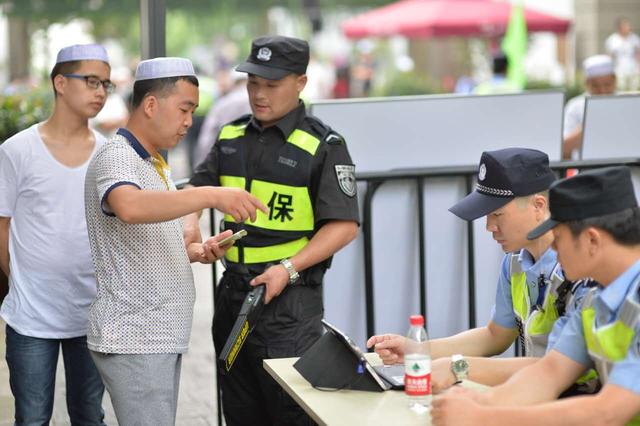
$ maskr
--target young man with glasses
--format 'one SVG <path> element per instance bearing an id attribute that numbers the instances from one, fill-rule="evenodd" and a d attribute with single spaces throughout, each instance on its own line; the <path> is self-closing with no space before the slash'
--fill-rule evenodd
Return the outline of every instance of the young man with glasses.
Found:
<path id="1" fill-rule="evenodd" d="M 22 131 L 0 145 L 0 266 L 9 279 L 9 292 L 0 309 L 0 314 L 6 323 L 6 357 L 10 375 L 10 385 L 15 401 L 15 425 L 48 425 L 52 415 L 57 361 L 61 346 L 65 365 L 67 406 L 72 425 L 103 425 L 104 413 L 101 406 L 104 387 L 86 345 L 88 309 L 96 294 L 96 284 L 89 246 L 84 207 L 84 181 L 88 163 L 98 148 L 104 144 L 104 138 L 88 127 L 88 120 L 98 114 L 114 86 L 109 80 L 110 68 L 106 50 L 99 44 L 69 46 L 60 50 L 51 77 L 55 98 L 53 113 L 47 120 Z"/>

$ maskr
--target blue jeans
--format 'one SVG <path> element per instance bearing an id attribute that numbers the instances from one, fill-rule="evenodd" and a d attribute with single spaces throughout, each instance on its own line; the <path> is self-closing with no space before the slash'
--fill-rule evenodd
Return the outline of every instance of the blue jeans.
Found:
<path id="1" fill-rule="evenodd" d="M 6 358 L 10 375 L 10 385 L 15 401 L 15 426 L 34 426 L 49 425 L 53 409 L 56 370 L 60 345 L 62 349 L 65 369 L 67 408 L 72 425 L 85 426 L 103 425 L 104 412 L 102 408 L 102 400 L 104 392 L 104 386 L 88 350 L 85 336 L 67 339 L 44 339 L 21 335 L 7 324 L 6 329 Z"/>

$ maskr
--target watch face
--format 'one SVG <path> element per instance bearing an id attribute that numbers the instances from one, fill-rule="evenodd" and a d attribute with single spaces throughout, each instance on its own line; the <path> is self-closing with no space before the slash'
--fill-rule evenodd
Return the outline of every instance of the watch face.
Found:
<path id="1" fill-rule="evenodd" d="M 459 374 L 459 373 L 466 374 L 468 370 L 469 365 L 467 361 L 464 359 L 460 359 L 452 363 L 452 369 L 454 373 Z"/>

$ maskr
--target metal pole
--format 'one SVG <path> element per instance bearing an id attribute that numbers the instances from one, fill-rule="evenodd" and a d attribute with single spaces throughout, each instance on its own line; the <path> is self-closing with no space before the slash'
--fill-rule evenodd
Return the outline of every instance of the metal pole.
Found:
<path id="1" fill-rule="evenodd" d="M 424 192 L 424 178 L 420 177 L 416 180 L 417 184 L 418 204 L 419 247 L 419 274 L 420 286 L 419 290 L 420 298 L 420 303 L 419 305 L 421 314 L 425 319 L 425 326 L 428 334 L 428 329 L 429 321 L 427 321 L 427 289 L 426 266 L 426 229 L 424 217 L 425 211 Z"/>
<path id="2" fill-rule="evenodd" d="M 476 301 L 475 292 L 475 265 L 474 242 L 474 228 L 473 221 L 468 221 L 467 226 L 467 236 L 468 278 L 468 297 L 469 299 L 468 304 L 469 328 L 472 329 L 476 327 L 476 309 L 475 305 Z M 466 175 L 466 192 L 469 193 L 472 191 L 473 179 L 473 175 Z"/>
<path id="3" fill-rule="evenodd" d="M 166 20 L 166 9 L 164 0 L 140 0 L 141 45 L 141 59 L 147 59 L 166 56 L 166 49 L 165 44 L 166 36 L 165 32 Z"/>
<path id="4" fill-rule="evenodd" d="M 216 364 L 216 390 L 217 414 L 218 426 L 222 426 L 223 422 L 222 415 L 222 408 L 221 393 L 220 382 L 221 376 Z M 215 311 L 218 294 L 217 295 L 218 279 L 217 262 L 212 262 L 212 278 L 213 310 Z M 209 218 L 210 232 L 211 236 L 216 234 L 215 219 L 215 209 L 209 209 Z M 212 325 L 212 340 L 213 338 L 213 323 Z M 214 346 L 214 356 L 216 354 Z"/>
<path id="5" fill-rule="evenodd" d="M 142 60 L 166 56 L 165 42 L 166 10 L 164 0 L 140 0 L 140 16 L 141 38 L 141 58 Z M 168 153 L 165 149 L 159 152 L 164 158 L 168 162 Z"/>
<path id="6" fill-rule="evenodd" d="M 374 312 L 373 253 L 372 252 L 372 199 L 376 191 L 382 183 L 378 181 L 369 181 L 364 199 L 363 214 L 363 232 L 364 260 L 365 290 L 366 320 L 366 328 L 368 336 L 372 336 L 374 332 L 375 317 Z"/>

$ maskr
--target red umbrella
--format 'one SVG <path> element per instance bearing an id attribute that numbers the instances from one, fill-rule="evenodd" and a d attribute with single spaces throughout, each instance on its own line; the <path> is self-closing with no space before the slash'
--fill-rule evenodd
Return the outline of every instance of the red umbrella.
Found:
<path id="1" fill-rule="evenodd" d="M 395 35 L 401 35 L 411 38 L 420 38 L 446 36 L 493 36 L 505 34 L 511 11 L 511 4 L 507 2 L 499 2 L 488 0 L 401 0 L 397 2 L 374 9 L 349 19 L 342 24 L 342 29 L 348 38 L 383 37 Z M 529 32 L 547 31 L 558 33 L 566 33 L 570 24 L 569 20 L 530 10 L 525 8 L 525 16 Z"/>

